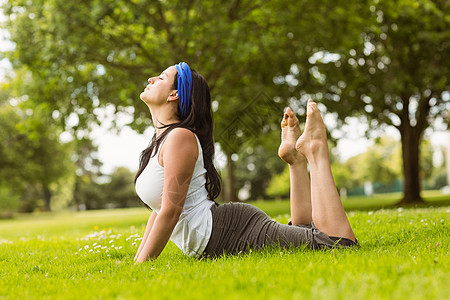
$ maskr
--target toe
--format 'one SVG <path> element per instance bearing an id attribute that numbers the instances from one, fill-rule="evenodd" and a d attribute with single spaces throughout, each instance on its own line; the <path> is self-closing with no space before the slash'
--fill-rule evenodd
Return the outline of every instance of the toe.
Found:
<path id="1" fill-rule="evenodd" d="M 281 122 L 281 127 L 284 128 L 288 125 L 287 121 L 287 117 L 285 114 Z"/>
<path id="2" fill-rule="evenodd" d="M 285 116 L 287 116 L 291 118 L 295 116 L 294 112 L 288 107 L 287 106 L 287 110 L 286 108 L 284 115 L 285 113 Z"/>
<path id="3" fill-rule="evenodd" d="M 317 110 L 317 104 L 311 99 L 308 100 L 307 109 L 307 115 L 309 115 L 315 111 Z"/>

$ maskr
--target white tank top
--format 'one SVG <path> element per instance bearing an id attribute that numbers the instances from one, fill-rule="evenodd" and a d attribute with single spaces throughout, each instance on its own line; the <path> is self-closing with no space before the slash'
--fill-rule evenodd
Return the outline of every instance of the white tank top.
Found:
<path id="1" fill-rule="evenodd" d="M 198 156 L 187 194 L 184 206 L 179 219 L 170 238 L 172 242 L 178 246 L 186 255 L 197 257 L 201 255 L 206 247 L 210 237 L 212 228 L 212 215 L 210 209 L 214 202 L 209 200 L 207 191 L 205 187 L 206 177 L 206 170 L 204 166 L 201 144 L 195 134 L 199 151 Z M 138 178 L 135 185 L 136 191 L 141 200 L 158 213 L 161 209 L 161 205 L 164 181 L 164 169 L 158 161 L 159 153 L 165 140 L 163 140 L 156 154 L 150 158 L 148 164 Z"/>

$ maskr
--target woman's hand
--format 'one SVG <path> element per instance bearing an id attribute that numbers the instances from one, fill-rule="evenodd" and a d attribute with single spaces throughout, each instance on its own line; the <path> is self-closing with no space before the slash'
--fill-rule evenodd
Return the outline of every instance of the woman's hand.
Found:
<path id="1" fill-rule="evenodd" d="M 137 252 L 134 258 L 134 261 L 136 261 L 146 242 L 150 233 L 152 227 L 157 215 L 156 211 L 153 210 L 151 215 L 150 216 L 145 230 L 144 235 L 141 242 Z"/>

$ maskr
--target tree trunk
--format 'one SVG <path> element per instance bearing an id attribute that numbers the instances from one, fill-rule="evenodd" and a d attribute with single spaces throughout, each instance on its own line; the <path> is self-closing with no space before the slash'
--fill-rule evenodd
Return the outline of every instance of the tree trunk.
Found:
<path id="1" fill-rule="evenodd" d="M 237 196 L 236 190 L 235 187 L 234 166 L 234 162 L 231 158 L 231 157 L 232 156 L 227 154 L 227 167 L 226 165 L 227 176 L 225 184 L 225 196 L 224 198 L 225 202 L 238 202 L 239 200 Z"/>
<path id="2" fill-rule="evenodd" d="M 43 187 L 44 205 L 44 210 L 50 212 L 51 210 L 51 193 L 50 189 L 46 186 Z"/>
<path id="3" fill-rule="evenodd" d="M 420 191 L 421 191 L 419 175 L 420 165 L 419 158 L 420 156 L 419 149 L 421 137 L 421 133 L 413 127 L 408 124 L 402 128 L 401 133 L 403 167 L 404 181 L 404 196 L 400 203 L 401 204 L 415 204 L 424 202 L 420 195 Z"/>

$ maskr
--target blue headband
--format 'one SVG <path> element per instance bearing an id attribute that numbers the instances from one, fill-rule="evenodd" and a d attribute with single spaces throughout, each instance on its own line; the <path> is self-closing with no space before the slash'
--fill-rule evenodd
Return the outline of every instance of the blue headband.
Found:
<path id="1" fill-rule="evenodd" d="M 181 63 L 175 65 L 176 69 L 178 73 L 177 77 L 178 81 L 178 88 L 179 106 L 181 113 L 181 117 L 184 118 L 187 116 L 190 104 L 190 99 L 192 87 L 192 76 L 191 71 L 187 63 L 183 62 L 179 62 Z"/>

